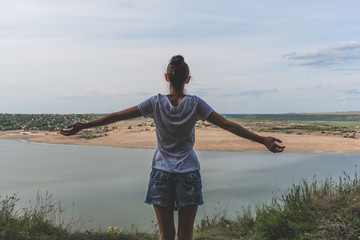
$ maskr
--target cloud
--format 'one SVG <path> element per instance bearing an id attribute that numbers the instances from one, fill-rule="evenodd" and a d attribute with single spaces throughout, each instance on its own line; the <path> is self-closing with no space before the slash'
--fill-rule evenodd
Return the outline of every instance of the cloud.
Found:
<path id="1" fill-rule="evenodd" d="M 339 72 L 360 72 L 360 68 L 336 68 L 332 69 L 332 71 Z"/>
<path id="2" fill-rule="evenodd" d="M 301 91 L 314 91 L 318 92 L 318 91 L 322 90 L 326 91 L 331 90 L 334 88 L 330 86 L 319 86 L 313 87 L 309 86 L 311 87 L 298 87 L 294 88 L 294 90 Z"/>
<path id="3" fill-rule="evenodd" d="M 222 94 L 218 96 L 222 97 L 226 97 L 241 96 L 246 96 L 252 98 L 261 98 L 263 95 L 273 93 L 277 93 L 278 91 L 278 89 L 261 90 L 257 89 L 255 89 L 251 90 L 239 91 L 238 93 Z"/>
<path id="4" fill-rule="evenodd" d="M 118 6 L 121 8 L 131 8 L 133 6 L 133 2 L 129 0 L 124 0 L 126 1 L 120 1 L 118 2 Z"/>
<path id="5" fill-rule="evenodd" d="M 296 65 L 302 66 L 321 67 L 326 67 L 330 66 L 348 64 L 360 60 L 360 42 L 352 41 L 342 42 L 332 45 L 325 49 L 317 51 L 311 52 L 299 53 L 295 52 L 283 55 L 283 59 L 292 61 Z"/>
<path id="6" fill-rule="evenodd" d="M 331 49 L 340 51 L 347 50 L 352 50 L 358 48 L 360 48 L 360 42 L 350 41 L 348 42 L 341 42 L 334 45 L 330 46 Z"/>
<path id="7" fill-rule="evenodd" d="M 360 98 L 360 97 L 355 95 L 356 96 L 341 96 L 336 99 L 341 102 L 338 103 L 354 102 L 354 101 L 358 102 Z"/>
<path id="8" fill-rule="evenodd" d="M 348 89 L 350 90 L 346 90 L 345 93 L 347 94 L 356 95 L 360 95 L 360 91 L 357 89 Z"/>

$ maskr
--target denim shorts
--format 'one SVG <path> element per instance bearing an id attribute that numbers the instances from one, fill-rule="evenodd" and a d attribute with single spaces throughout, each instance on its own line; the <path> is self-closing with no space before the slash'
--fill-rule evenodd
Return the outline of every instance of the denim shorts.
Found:
<path id="1" fill-rule="evenodd" d="M 199 171 L 195 171 L 186 173 L 173 173 L 155 169 L 153 169 L 150 175 L 150 179 L 146 198 L 145 203 L 150 204 L 167 207 L 170 210 L 179 210 L 183 207 L 190 205 L 196 205 L 198 206 L 204 204 L 201 190 L 202 188 L 201 177 Z"/>

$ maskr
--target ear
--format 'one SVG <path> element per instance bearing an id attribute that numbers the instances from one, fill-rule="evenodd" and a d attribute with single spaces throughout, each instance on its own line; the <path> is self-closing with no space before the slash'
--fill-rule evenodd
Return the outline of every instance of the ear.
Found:
<path id="1" fill-rule="evenodd" d="M 188 84 L 190 82 L 191 76 L 188 76 L 186 80 L 185 79 L 185 84 Z"/>
<path id="2" fill-rule="evenodd" d="M 168 75 L 169 74 L 165 74 L 165 80 L 168 82 L 170 82 Z"/>

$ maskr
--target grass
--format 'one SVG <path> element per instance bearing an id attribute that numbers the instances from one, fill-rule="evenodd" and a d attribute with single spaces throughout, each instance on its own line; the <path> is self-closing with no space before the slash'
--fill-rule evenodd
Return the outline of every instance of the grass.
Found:
<path id="1" fill-rule="evenodd" d="M 18 210 L 17 211 L 15 206 L 19 199 L 16 194 L 10 196 L 0 197 L 0 239 L 13 240 L 23 240 L 27 239 L 44 240 L 151 240 L 158 239 L 157 233 L 151 234 L 135 232 L 131 233 L 125 233 L 115 227 L 108 228 L 108 231 L 72 231 L 72 228 L 77 224 L 73 222 L 66 224 L 61 220 L 61 214 L 63 210 L 60 205 L 53 202 L 51 194 L 46 193 L 46 197 L 42 197 L 38 192 L 35 206 Z"/>
<path id="2" fill-rule="evenodd" d="M 287 194 L 283 195 L 280 199 L 274 198 L 271 205 L 262 204 L 255 207 L 255 214 L 248 210 L 235 219 L 231 219 L 227 218 L 226 213 L 219 214 L 214 218 L 206 218 L 202 220 L 198 227 L 196 234 L 196 239 L 267 239 L 271 240 L 288 239 L 316 240 L 345 239 L 349 240 L 354 239 L 359 239 L 360 233 L 360 186 L 357 174 L 352 178 L 344 173 L 338 182 L 328 179 L 321 183 L 315 179 L 310 183 L 304 180 L 298 185 L 293 185 Z"/>
<path id="3" fill-rule="evenodd" d="M 195 232 L 195 239 L 199 240 L 218 239 L 247 239 L 282 240 L 280 239 L 319 240 L 343 239 L 352 240 L 359 239 L 360 233 L 360 182 L 355 171 L 355 176 L 351 177 L 345 173 L 336 181 L 330 178 L 324 181 L 319 181 L 314 177 L 312 183 L 304 180 L 297 185 L 291 186 L 287 193 L 278 198 L 274 197 L 271 204 L 260 203 L 255 206 L 255 210 L 245 209 L 242 214 L 235 218 L 228 217 L 226 211 L 219 211 L 211 216 L 206 216 L 197 224 Z M 62 208 L 52 202 L 50 194 L 43 198 L 39 194 L 35 206 L 27 209 L 15 210 L 15 205 L 18 200 L 16 195 L 0 198 L 0 239 L 42 239 L 46 240 L 51 239 L 88 240 L 96 239 L 105 240 L 138 240 L 142 239 L 147 240 L 158 239 L 157 232 L 153 233 L 125 233 L 118 229 L 113 227 L 105 231 L 92 231 L 78 232 L 71 231 L 71 224 L 66 224 L 61 221 Z"/>
<path id="4" fill-rule="evenodd" d="M 34 207 L 30 207 L 26 209 L 19 210 L 15 210 L 15 205 L 18 200 L 17 195 L 7 196 L 0 201 L 0 239 L 40 239 L 44 236 L 58 236 L 66 234 L 67 231 L 62 222 L 56 222 L 56 217 L 62 212 L 61 208 L 56 208 L 51 199 L 51 195 L 46 195 L 44 200 L 38 193 L 36 203 Z"/>

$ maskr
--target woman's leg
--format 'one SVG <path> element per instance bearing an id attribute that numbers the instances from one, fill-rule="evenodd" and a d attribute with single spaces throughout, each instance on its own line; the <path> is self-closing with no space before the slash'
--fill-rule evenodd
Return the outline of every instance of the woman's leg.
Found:
<path id="1" fill-rule="evenodd" d="M 160 235 L 160 240 L 174 240 L 175 238 L 175 233 L 174 216 L 174 212 L 170 210 L 166 207 L 155 205 L 153 205 L 157 219 L 159 225 Z"/>
<path id="2" fill-rule="evenodd" d="M 192 240 L 193 238 L 193 231 L 195 218 L 197 211 L 198 206 L 194 205 L 191 205 L 181 208 L 178 214 L 178 232 L 177 237 L 178 235 L 178 240 Z"/>

